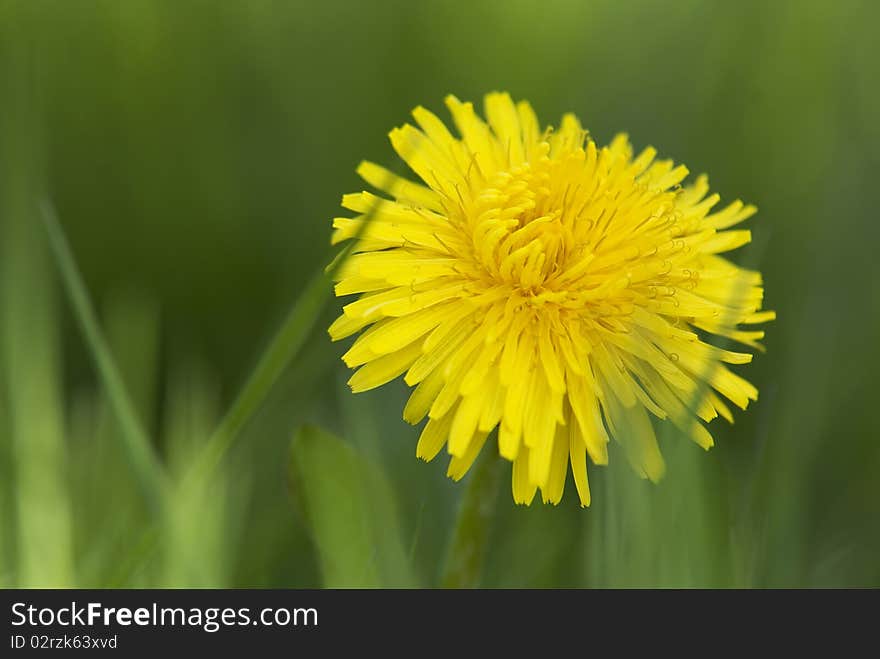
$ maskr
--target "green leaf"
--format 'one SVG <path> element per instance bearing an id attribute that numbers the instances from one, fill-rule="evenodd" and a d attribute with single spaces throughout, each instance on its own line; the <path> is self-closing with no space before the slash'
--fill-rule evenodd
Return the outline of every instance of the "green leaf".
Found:
<path id="1" fill-rule="evenodd" d="M 394 494 L 391 486 L 380 470 L 348 443 L 316 427 L 306 426 L 295 433 L 291 446 L 289 481 L 294 502 L 305 521 L 316 549 L 325 587 L 413 587 L 417 585 L 409 558 L 402 542 Z"/>
<path id="2" fill-rule="evenodd" d="M 51 252 L 59 272 L 64 289 L 88 347 L 111 406 L 120 425 L 120 437 L 128 458 L 145 498 L 153 510 L 160 514 L 166 501 L 168 485 L 165 471 L 157 456 L 152 442 L 136 413 L 120 372 L 101 329 L 92 303 L 62 228 L 51 205 L 47 201 L 42 204 L 42 215 Z"/>

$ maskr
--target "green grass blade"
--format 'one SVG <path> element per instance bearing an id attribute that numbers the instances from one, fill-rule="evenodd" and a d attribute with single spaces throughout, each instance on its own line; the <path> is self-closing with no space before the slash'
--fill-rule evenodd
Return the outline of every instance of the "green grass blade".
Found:
<path id="1" fill-rule="evenodd" d="M 311 332 L 330 293 L 330 279 L 323 269 L 311 279 L 287 316 L 219 425 L 211 436 L 197 463 L 192 478 L 200 479 L 214 470 L 247 422 L 260 407 L 278 379 L 300 350 Z"/>
<path id="2" fill-rule="evenodd" d="M 69 456 L 66 433 L 61 347 L 56 293 L 43 237 L 36 227 L 37 210 L 35 203 L 46 183 L 45 140 L 45 114 L 35 50 L 25 28 L 30 18 L 24 13 L 0 19 L 0 121 L 0 393 L 5 399 L 0 405 L 0 499 L 0 583 L 20 587 L 69 587 L 77 585 L 69 481 Z"/>
<path id="3" fill-rule="evenodd" d="M 33 230 L 33 210 L 30 204 L 21 203 L 14 217 L 7 216 L 0 230 L 0 380 L 4 380 L 9 412 L 0 419 L 0 459 L 5 463 L 1 471 L 12 496 L 11 504 L 3 510 L 12 514 L 3 530 L 15 528 L 17 571 L 12 570 L 13 561 L 9 559 L 0 580 L 21 587 L 68 587 L 76 585 L 72 535 L 73 529 L 68 478 L 69 458 L 66 441 L 56 297 L 41 236 Z"/>
<path id="4" fill-rule="evenodd" d="M 236 465 L 228 464 L 218 469 L 209 481 L 193 483 L 196 487 L 175 490 L 174 505 L 168 512 L 164 537 L 161 583 L 169 587 L 184 587 L 196 588 L 229 586 L 230 557 L 236 546 L 229 527 L 241 512 L 240 500 L 247 499 L 245 478 L 240 475 L 232 482 L 228 474 Z M 186 473 L 203 448 L 204 441 L 217 423 L 218 392 L 212 372 L 194 360 L 189 360 L 174 367 L 166 387 L 163 439 L 168 447 L 167 459 L 170 473 L 174 476 Z"/>
<path id="5" fill-rule="evenodd" d="M 328 266 L 315 273 L 290 311 L 226 414 L 208 442 L 191 475 L 195 481 L 208 475 L 219 463 L 247 422 L 260 407 L 281 375 L 297 355 L 309 336 L 320 315 L 321 310 L 331 296 L 333 277 L 343 264 L 373 219 L 375 208 L 366 214 L 359 230 L 346 247 L 339 252 Z"/>
<path id="6" fill-rule="evenodd" d="M 401 537 L 394 494 L 391 486 L 380 470 L 348 443 L 318 428 L 306 426 L 296 433 L 292 442 L 289 475 L 290 488 L 298 509 L 304 518 L 317 551 L 324 587 L 414 587 L 417 583 Z"/>
<path id="7" fill-rule="evenodd" d="M 229 409 L 193 462 L 192 468 L 182 476 L 180 487 L 182 492 L 187 493 L 197 491 L 205 485 L 205 481 L 216 469 L 246 424 L 262 405 L 275 383 L 297 355 L 309 336 L 332 290 L 331 285 L 334 273 L 343 264 L 351 248 L 345 248 L 338 254 L 329 267 L 323 268 L 313 276 L 292 308 Z M 151 556 L 156 547 L 156 529 L 150 528 L 145 533 L 144 544 L 147 548 L 143 556 Z M 368 214 L 360 233 L 371 219 Z"/>
<path id="8" fill-rule="evenodd" d="M 167 477 L 155 452 L 151 441 L 137 416 L 119 371 L 100 328 L 95 312 L 65 236 L 51 205 L 46 201 L 42 206 L 42 216 L 49 240 L 49 244 L 61 277 L 63 285 L 92 357 L 112 408 L 118 420 L 121 440 L 144 497 L 154 512 L 160 512 L 164 504 L 168 486 Z"/>

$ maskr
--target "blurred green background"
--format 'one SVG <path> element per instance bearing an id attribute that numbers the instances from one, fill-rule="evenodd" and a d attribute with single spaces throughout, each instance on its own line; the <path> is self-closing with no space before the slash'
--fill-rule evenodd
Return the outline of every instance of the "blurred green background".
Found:
<path id="1" fill-rule="evenodd" d="M 114 414 L 47 248 L 38 202 L 52 199 L 137 413 L 173 483 L 188 470 L 305 284 L 328 259 L 330 226 L 342 193 L 363 189 L 353 170 L 361 158 L 396 163 L 385 136 L 417 103 L 441 111 L 445 93 L 476 101 L 493 88 L 530 100 L 545 124 L 575 110 L 600 143 L 624 129 L 638 148 L 650 143 L 696 172 L 706 171 L 722 199 L 755 202 L 754 242 L 735 257 L 765 273 L 768 306 L 780 319 L 766 327 L 768 352 L 743 371 L 761 390 L 761 398 L 730 427 L 713 421 L 716 447 L 708 453 L 680 437 L 661 437 L 669 472 L 657 487 L 637 479 L 614 449 L 609 467 L 590 469 L 594 506 L 581 511 L 570 480 L 561 506 L 514 507 L 506 469 L 491 528 L 482 586 L 756 586 L 880 586 L 880 416 L 877 411 L 880 323 L 876 173 L 880 148 L 880 54 L 875 43 L 880 3 L 849 1 L 593 1 L 341 2 L 162 0 L 0 0 L 0 586 L 348 586 L 437 584 L 463 485 L 446 480 L 442 459 L 427 465 L 414 458 L 417 432 L 400 419 L 407 388 L 400 382 L 355 397 L 348 392 L 341 352 L 323 332 L 340 305 L 329 301 L 295 360 L 204 485 L 174 492 L 169 514 L 159 518 L 145 505 Z M 339 437 L 297 428 L 311 423 Z"/>

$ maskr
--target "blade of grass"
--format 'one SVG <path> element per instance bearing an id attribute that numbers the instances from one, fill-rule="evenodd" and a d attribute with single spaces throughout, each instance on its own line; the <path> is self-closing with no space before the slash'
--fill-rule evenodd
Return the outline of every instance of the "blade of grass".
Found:
<path id="1" fill-rule="evenodd" d="M 323 307 L 330 295 L 333 271 L 340 266 L 349 250 L 345 249 L 327 269 L 323 269 L 314 275 L 290 311 L 231 406 L 202 449 L 194 458 L 191 468 L 184 473 L 178 485 L 180 496 L 185 499 L 201 489 L 218 466 L 226 453 L 231 447 L 242 429 L 262 404 L 278 379 L 296 356 L 309 336 Z M 143 559 L 151 558 L 158 545 L 158 536 L 155 528 L 147 528 L 142 541 L 145 547 Z M 131 572 L 119 575 L 119 580 L 124 581 Z M 131 567 L 139 568 L 139 564 Z"/>
<path id="2" fill-rule="evenodd" d="M 167 476 L 156 454 L 151 441 L 137 416 L 124 384 L 120 373 L 103 335 L 87 291 L 53 207 L 47 200 L 41 206 L 43 220 L 47 233 L 50 247 L 60 274 L 63 286 L 87 344 L 110 403 L 119 423 L 122 443 L 143 495 L 153 512 L 159 514 L 166 502 L 168 487 Z"/>
<path id="3" fill-rule="evenodd" d="M 42 234 L 35 229 L 37 210 L 34 203 L 46 182 L 44 101 L 38 52 L 39 43 L 31 29 L 32 22 L 28 10 L 0 20 L 0 95 L 4 100 L 0 113 L 0 382 L 4 401 L 0 410 L 0 454 L 3 489 L 0 535 L 8 553 L 0 578 L 10 586 L 34 588 L 75 586 L 77 581 L 74 552 L 62 370 L 61 345 L 57 320 L 57 296 Z"/>
<path id="4" fill-rule="evenodd" d="M 187 475 L 186 482 L 197 481 L 209 475 L 216 467 L 234 442 L 241 430 L 263 403 L 277 380 L 294 359 L 310 335 L 323 307 L 331 296 L 333 279 L 363 235 L 374 217 L 376 209 L 372 208 L 363 216 L 363 222 L 349 244 L 336 254 L 331 263 L 314 274 L 288 314 L 229 409 L 209 440 L 191 473 Z"/>
<path id="5" fill-rule="evenodd" d="M 349 443 L 314 426 L 305 426 L 295 432 L 291 444 L 288 472 L 288 484 L 294 505 L 314 544 L 321 569 L 324 587 L 386 587 L 391 588 L 414 587 L 419 584 L 402 541 L 395 493 L 391 484 L 373 462 Z"/>
<path id="6" fill-rule="evenodd" d="M 0 440 L 5 444 L 0 458 L 10 466 L 2 469 L 11 486 L 11 524 L 16 530 L 17 577 L 14 584 L 20 587 L 70 587 L 76 584 L 72 541 L 73 529 L 68 473 L 69 456 L 65 433 L 65 419 L 61 372 L 60 342 L 57 325 L 57 302 L 48 261 L 40 235 L 33 231 L 33 207 L 16 194 L 14 215 L 7 216 L 0 230 L 0 357 L 0 379 L 5 380 L 8 404 L 8 417 L 3 419 Z"/>
<path id="7" fill-rule="evenodd" d="M 217 466 L 247 422 L 260 407 L 283 372 L 296 356 L 311 332 L 330 294 L 331 286 L 330 276 L 322 269 L 313 276 L 292 308 L 227 412 L 205 446 L 193 470 L 188 476 L 194 480 L 200 480 L 212 472 Z"/>
<path id="8" fill-rule="evenodd" d="M 170 587 L 224 587 L 229 585 L 230 569 L 230 553 L 235 546 L 230 528 L 241 511 L 237 502 L 247 498 L 245 487 L 247 479 L 238 465 L 227 463 L 218 468 L 209 481 L 199 483 L 200 487 L 189 490 L 180 489 L 175 492 L 174 506 L 169 510 L 163 550 L 161 583 Z M 192 358 L 174 365 L 166 387 L 163 437 L 168 448 L 167 459 L 170 473 L 175 476 L 186 472 L 203 447 L 204 442 L 218 421 L 218 387 L 212 372 Z M 233 498 L 233 479 L 237 497 Z"/>
<path id="9" fill-rule="evenodd" d="M 368 228 L 376 213 L 374 206 L 364 216 L 360 227 L 347 246 L 338 252 L 328 266 L 320 270 L 311 278 L 259 360 L 237 396 L 188 472 L 184 474 L 179 485 L 184 496 L 197 490 L 218 466 L 252 416 L 257 412 L 281 375 L 295 358 L 310 335 L 324 305 L 331 296 L 333 279 Z M 156 545 L 145 538 L 147 548 L 145 556 L 151 555 Z M 148 529 L 144 536 L 154 534 L 154 529 Z"/>
<path id="10" fill-rule="evenodd" d="M 225 415 L 193 462 L 193 466 L 183 475 L 178 485 L 184 498 L 199 490 L 218 466 L 239 435 L 244 426 L 258 410 L 283 372 L 295 358 L 310 335 L 324 305 L 331 295 L 333 275 L 341 267 L 351 250 L 350 246 L 340 251 L 330 265 L 315 274 L 297 300 Z M 143 553 L 144 560 L 151 558 L 157 547 L 158 536 L 154 527 L 145 531 L 142 541 L 146 548 Z M 369 213 L 366 218 L 361 230 L 352 241 L 354 245 L 373 215 Z M 118 577 L 123 581 L 132 573 L 124 573 Z M 141 564 L 132 564 L 132 568 L 139 568 Z"/>

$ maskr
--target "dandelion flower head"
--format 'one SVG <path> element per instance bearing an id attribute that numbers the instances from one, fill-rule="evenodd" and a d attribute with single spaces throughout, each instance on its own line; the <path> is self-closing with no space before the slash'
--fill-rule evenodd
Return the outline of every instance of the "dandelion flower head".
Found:
<path id="1" fill-rule="evenodd" d="M 458 135 L 422 106 L 412 112 L 415 122 L 390 131 L 391 144 L 419 180 L 408 180 L 368 161 L 359 165 L 358 174 L 377 191 L 344 195 L 342 205 L 357 216 L 334 218 L 333 243 L 357 239 L 337 274 L 336 295 L 357 295 L 328 330 L 334 341 L 361 332 L 342 360 L 356 371 L 348 382 L 355 393 L 372 389 L 401 376 L 413 389 L 402 416 L 413 425 L 427 419 L 417 445 L 417 456 L 430 461 L 445 447 L 451 457 L 447 474 L 457 481 L 466 473 L 489 437 L 497 438 L 498 453 L 512 463 L 512 491 L 515 502 L 529 504 L 539 489 L 544 502 L 559 502 L 570 466 L 581 505 L 590 504 L 586 463 L 607 464 L 609 438 L 614 438 L 638 474 L 655 481 L 665 472 L 651 417 L 672 423 L 707 450 L 714 442 L 704 423 L 720 415 L 733 422 L 727 401 L 743 409 L 758 396 L 756 388 L 726 365 L 749 363 L 751 354 L 715 346 L 721 339 L 758 349 L 764 332 L 744 327 L 773 319 L 773 312 L 761 311 L 763 293 L 761 273 L 739 267 L 722 255 L 751 241 L 749 230 L 731 229 L 757 210 L 737 200 L 719 210 L 705 175 L 686 186 L 687 168 L 658 158 L 650 147 L 635 155 L 626 135 L 617 135 L 608 146 L 598 147 L 573 114 L 564 115 L 558 128 L 542 129 L 531 106 L 502 92 L 485 96 L 485 121 L 467 104 L 450 95 L 446 101 Z"/>

